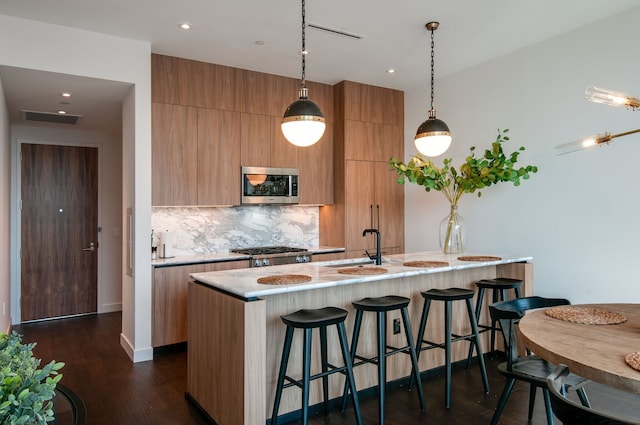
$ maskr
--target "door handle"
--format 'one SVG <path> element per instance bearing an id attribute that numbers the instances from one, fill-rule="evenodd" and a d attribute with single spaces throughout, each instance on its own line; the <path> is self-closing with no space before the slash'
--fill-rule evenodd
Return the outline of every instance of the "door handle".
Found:
<path id="1" fill-rule="evenodd" d="M 95 251 L 95 244 L 92 242 L 91 242 L 88 248 L 84 248 L 81 250 L 86 251 L 93 251 L 91 252 Z"/>

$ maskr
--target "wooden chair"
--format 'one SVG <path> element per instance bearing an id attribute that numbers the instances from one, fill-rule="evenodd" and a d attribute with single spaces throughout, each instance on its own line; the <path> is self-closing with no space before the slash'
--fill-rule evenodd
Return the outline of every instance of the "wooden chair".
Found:
<path id="1" fill-rule="evenodd" d="M 548 425 L 554 425 L 554 418 L 546 382 L 546 377 L 555 369 L 555 365 L 551 364 L 540 358 L 527 352 L 523 357 L 519 355 L 516 335 L 517 331 L 516 326 L 527 310 L 570 304 L 567 299 L 554 299 L 534 296 L 521 298 L 495 303 L 489 306 L 491 318 L 498 321 L 504 338 L 506 361 L 498 366 L 498 372 L 507 378 L 505 385 L 490 425 L 497 425 L 506 404 L 516 382 L 521 380 L 530 384 L 528 420 L 532 420 L 533 410 L 537 388 L 542 388 Z M 587 380 L 571 373 L 567 378 L 565 385 L 565 389 L 571 388 L 576 390 L 583 405 L 590 406 L 583 387 Z"/>
<path id="2" fill-rule="evenodd" d="M 631 419 L 617 416 L 613 416 L 606 413 L 597 411 L 579 404 L 569 399 L 565 398 L 563 389 L 565 380 L 570 374 L 569 369 L 566 365 L 560 364 L 546 379 L 546 383 L 551 399 L 551 403 L 555 416 L 561 420 L 564 425 L 636 425 L 639 423 Z"/>

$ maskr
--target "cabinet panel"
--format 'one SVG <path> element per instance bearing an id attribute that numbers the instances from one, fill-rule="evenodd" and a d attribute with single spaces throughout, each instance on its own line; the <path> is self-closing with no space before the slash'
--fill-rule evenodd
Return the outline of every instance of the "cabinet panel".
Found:
<path id="1" fill-rule="evenodd" d="M 346 106 L 344 109 L 344 119 L 397 126 L 403 126 L 404 116 L 404 97 L 403 92 L 391 89 L 347 81 L 341 83 L 343 100 Z"/>
<path id="2" fill-rule="evenodd" d="M 374 194 L 375 192 L 375 168 L 373 163 L 365 161 L 346 161 L 345 185 L 346 185 L 345 195 L 346 201 L 345 238 L 346 248 L 349 250 L 356 250 L 375 249 L 375 237 L 370 235 L 363 237 L 363 230 L 375 226 L 375 219 L 376 215 Z"/>
<path id="3" fill-rule="evenodd" d="M 301 148 L 289 143 L 287 139 L 284 136 L 281 129 L 281 117 L 272 117 L 271 122 L 271 166 L 274 167 L 299 168 L 298 161 L 298 151 L 305 148 Z"/>
<path id="4" fill-rule="evenodd" d="M 403 149 L 403 132 L 402 127 L 358 121 L 345 121 L 344 126 L 344 141 L 345 155 L 346 159 L 353 159 L 373 161 L 388 161 L 391 156 L 402 157 Z"/>
<path id="5" fill-rule="evenodd" d="M 241 166 L 253 166 L 266 167 L 270 166 L 271 160 L 271 138 L 272 132 L 271 128 L 272 122 L 272 116 L 244 113 L 241 116 Z"/>
<path id="6" fill-rule="evenodd" d="M 240 112 L 242 107 L 241 100 L 237 94 L 240 83 L 239 81 L 243 74 L 240 69 L 225 66 L 206 63 L 203 68 L 203 83 L 202 90 L 204 107 L 214 109 Z"/>
<path id="7" fill-rule="evenodd" d="M 375 171 L 375 186 L 376 188 L 375 201 L 380 213 L 378 227 L 381 233 L 381 238 L 383 250 L 388 248 L 397 247 L 404 247 L 404 186 L 397 183 L 397 173 L 390 169 L 388 163 L 375 163 L 374 167 Z"/>
<path id="8" fill-rule="evenodd" d="M 333 158 L 333 124 L 328 122 L 327 127 L 323 136 L 317 143 L 311 146 L 302 148 L 297 148 L 298 162 L 300 173 L 299 191 L 301 204 L 329 204 L 333 203 L 333 181 L 334 177 Z"/>
<path id="9" fill-rule="evenodd" d="M 203 272 L 204 265 L 196 265 L 155 268 L 153 274 L 152 307 L 152 346 L 156 347 L 183 342 L 187 340 L 187 293 L 189 274 Z"/>
<path id="10" fill-rule="evenodd" d="M 197 142 L 197 109 L 192 107 L 180 106 L 152 102 L 152 204 L 158 206 L 197 205 L 197 171 L 195 165 L 198 161 Z"/>
<path id="11" fill-rule="evenodd" d="M 248 268 L 249 266 L 249 260 L 238 260 L 236 261 L 231 261 L 219 262 L 207 263 L 204 265 L 205 269 L 205 272 L 226 270 Z"/>
<path id="12" fill-rule="evenodd" d="M 177 105 L 194 106 L 199 107 L 204 106 L 203 97 L 204 70 L 205 64 L 202 62 L 161 55 L 153 54 L 151 60 L 152 101 Z"/>
<path id="13" fill-rule="evenodd" d="M 240 205 L 240 200 L 241 175 L 240 168 L 240 145 L 235 141 L 240 140 L 241 128 L 240 113 L 200 108 L 198 112 L 198 157 L 197 161 L 198 179 L 198 205 Z"/>

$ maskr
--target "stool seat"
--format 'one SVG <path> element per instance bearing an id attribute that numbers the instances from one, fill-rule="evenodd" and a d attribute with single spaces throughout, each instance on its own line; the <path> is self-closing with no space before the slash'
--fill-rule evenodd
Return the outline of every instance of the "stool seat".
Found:
<path id="1" fill-rule="evenodd" d="M 484 279 L 475 283 L 478 288 L 491 289 L 495 289 L 499 290 L 504 289 L 513 289 L 520 288 L 523 282 L 522 280 L 509 278 L 497 278 L 493 279 Z"/>
<path id="2" fill-rule="evenodd" d="M 357 310 L 380 312 L 390 311 L 400 309 L 408 306 L 410 299 L 405 297 L 390 295 L 374 298 L 366 298 L 353 302 L 352 304 Z"/>
<path id="3" fill-rule="evenodd" d="M 302 309 L 290 314 L 281 316 L 281 320 L 287 325 L 296 328 L 306 329 L 332 325 L 345 321 L 348 313 L 347 311 L 336 307 L 325 307 L 318 309 Z"/>
<path id="4" fill-rule="evenodd" d="M 452 301 L 468 299 L 473 298 L 475 291 L 462 288 L 448 288 L 444 289 L 432 289 L 420 293 L 426 299 L 441 301 Z"/>

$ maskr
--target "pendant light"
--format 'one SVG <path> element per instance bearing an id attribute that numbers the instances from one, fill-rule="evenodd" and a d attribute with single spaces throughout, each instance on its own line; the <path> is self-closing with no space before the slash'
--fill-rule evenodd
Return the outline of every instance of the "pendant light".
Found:
<path id="1" fill-rule="evenodd" d="M 305 57 L 307 53 L 305 46 L 305 0 L 302 0 L 302 48 L 301 52 L 302 60 L 302 70 L 301 87 L 299 91 L 299 99 L 290 104 L 284 114 L 281 124 L 281 128 L 284 135 L 287 140 L 294 145 L 301 147 L 305 147 L 315 144 L 323 135 L 326 127 L 324 117 L 319 107 L 312 101 L 308 99 L 308 90 L 306 86 L 305 71 Z"/>
<path id="2" fill-rule="evenodd" d="M 451 143 L 451 135 L 448 126 L 441 120 L 436 118 L 436 112 L 434 108 L 434 32 L 439 26 L 439 22 L 428 22 L 425 27 L 431 32 L 431 104 L 428 113 L 428 119 L 421 124 L 418 129 L 414 140 L 417 150 L 425 156 L 433 157 L 441 155 L 447 150 Z"/>

